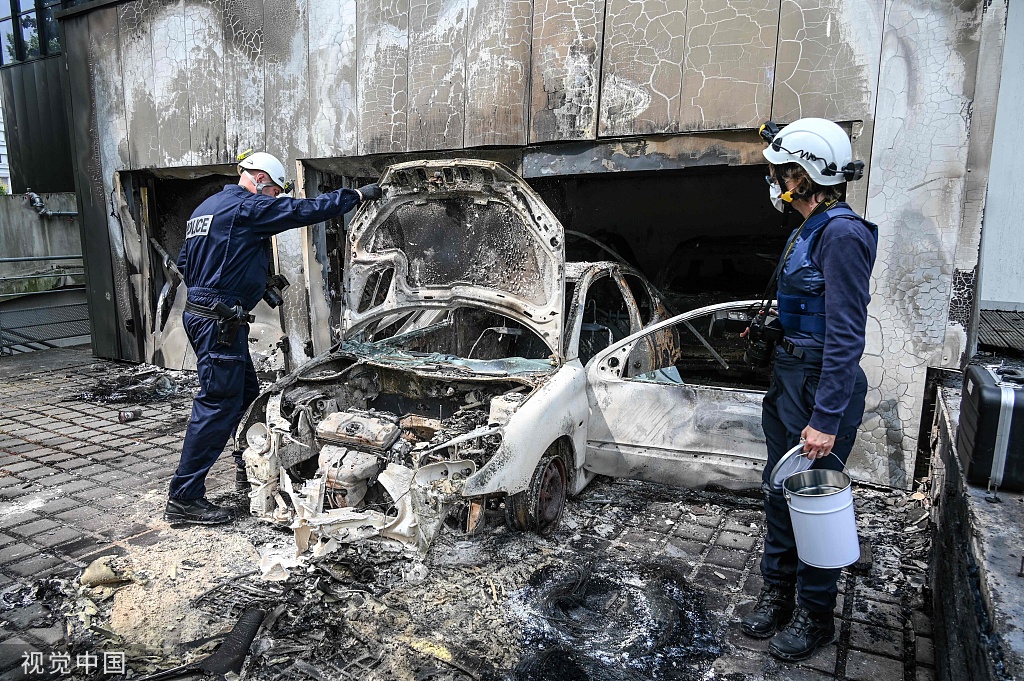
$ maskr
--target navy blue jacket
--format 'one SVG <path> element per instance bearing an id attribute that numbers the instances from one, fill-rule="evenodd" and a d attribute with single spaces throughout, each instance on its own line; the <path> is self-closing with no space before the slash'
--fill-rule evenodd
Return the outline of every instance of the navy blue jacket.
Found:
<path id="1" fill-rule="evenodd" d="M 876 235 L 862 222 L 852 218 L 839 217 L 832 220 L 823 231 L 811 255 L 812 262 L 823 272 L 825 281 L 825 314 L 827 322 L 825 335 L 821 376 L 815 396 L 815 406 L 808 425 L 824 433 L 836 434 L 841 417 L 849 402 L 859 364 L 864 348 L 868 304 L 870 300 L 870 278 L 876 255 Z"/>
<path id="2" fill-rule="evenodd" d="M 224 190 L 206 199 L 193 213 L 186 226 L 186 236 L 177 264 L 188 290 L 188 299 L 195 303 L 210 305 L 217 301 L 230 305 L 240 304 L 247 310 L 252 310 L 264 294 L 270 259 L 270 237 L 287 230 L 316 223 L 343 215 L 360 203 L 359 193 L 351 189 L 340 189 L 311 199 L 277 198 L 253 193 L 238 185 L 226 185 Z"/>

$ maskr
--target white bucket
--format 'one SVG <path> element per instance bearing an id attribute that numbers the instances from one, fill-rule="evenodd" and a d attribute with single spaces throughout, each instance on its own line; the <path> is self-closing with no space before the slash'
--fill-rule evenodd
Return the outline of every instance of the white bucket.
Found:
<path id="1" fill-rule="evenodd" d="M 845 567 L 856 562 L 860 554 L 850 477 L 843 472 L 826 469 L 811 469 L 788 477 L 783 484 L 783 492 L 788 503 L 799 559 L 812 567 L 833 569 Z"/>

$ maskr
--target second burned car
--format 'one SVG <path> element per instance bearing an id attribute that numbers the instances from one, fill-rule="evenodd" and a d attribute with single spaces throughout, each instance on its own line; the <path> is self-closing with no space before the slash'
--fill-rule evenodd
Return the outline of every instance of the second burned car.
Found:
<path id="1" fill-rule="evenodd" d="M 472 534 L 500 510 L 512 528 L 547 534 L 559 525 L 566 498 L 582 490 L 599 473 L 699 484 L 709 474 L 726 486 L 754 486 L 763 452 L 758 391 L 686 384 L 679 372 L 680 336 L 704 310 L 671 319 L 647 281 L 629 266 L 612 262 L 566 263 L 563 227 L 529 185 L 502 165 L 480 160 L 410 162 L 390 167 L 381 178 L 384 199 L 360 207 L 347 232 L 342 342 L 277 382 L 254 402 L 238 431 L 251 484 L 250 509 L 253 515 L 293 528 L 299 551 L 329 552 L 337 543 L 382 536 L 424 550 L 444 526 Z M 750 302 L 715 307 L 739 309 Z"/>

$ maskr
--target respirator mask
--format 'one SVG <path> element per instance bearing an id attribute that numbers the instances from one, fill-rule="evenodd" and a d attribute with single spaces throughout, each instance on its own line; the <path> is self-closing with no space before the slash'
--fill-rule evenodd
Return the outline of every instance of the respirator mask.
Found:
<path id="1" fill-rule="evenodd" d="M 772 205 L 780 212 L 785 212 L 786 207 L 793 200 L 792 191 L 783 192 L 780 183 L 771 175 L 766 175 L 765 179 L 769 186 L 769 194 Z"/>
<path id="2" fill-rule="evenodd" d="M 784 212 L 785 210 L 786 204 L 781 197 L 783 193 L 778 183 L 771 183 L 769 189 L 770 199 L 774 207 L 780 212 Z"/>

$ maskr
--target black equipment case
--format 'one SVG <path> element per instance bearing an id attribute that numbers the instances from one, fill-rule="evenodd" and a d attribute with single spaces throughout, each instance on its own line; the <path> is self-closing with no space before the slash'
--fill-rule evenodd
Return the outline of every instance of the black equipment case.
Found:
<path id="1" fill-rule="evenodd" d="M 957 437 L 958 454 L 969 483 L 1009 491 L 1024 491 L 1024 371 L 997 366 L 970 365 L 965 372 Z"/>

